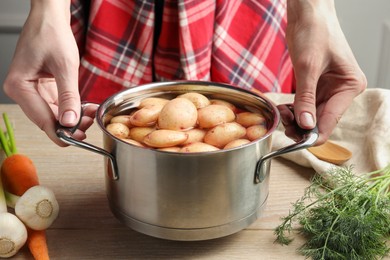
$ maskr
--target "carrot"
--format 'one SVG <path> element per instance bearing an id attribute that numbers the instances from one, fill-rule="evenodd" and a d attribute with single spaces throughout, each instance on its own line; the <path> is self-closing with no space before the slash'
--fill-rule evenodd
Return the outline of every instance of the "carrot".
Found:
<path id="1" fill-rule="evenodd" d="M 41 231 L 31 229 L 27 227 L 26 226 L 28 233 L 27 244 L 30 250 L 34 257 L 34 259 L 45 260 L 49 260 L 48 249 L 46 238 L 46 234 L 45 230 L 39 230 Z"/>
<path id="2" fill-rule="evenodd" d="M 30 158 L 17 152 L 13 130 L 9 121 L 7 114 L 3 112 L 3 117 L 7 130 L 6 135 L 1 128 L 0 131 L 0 142 L 7 158 L 3 162 L 1 166 L 1 176 L 3 183 L 4 189 L 13 194 L 21 196 L 30 188 L 39 184 L 39 180 L 36 168 Z M 27 227 L 28 233 L 27 244 L 31 253 L 36 260 L 44 260 L 49 259 L 49 257 L 45 230 L 38 231 Z"/>
<path id="3" fill-rule="evenodd" d="M 5 159 L 1 167 L 1 174 L 3 181 L 3 185 L 7 191 L 13 194 L 20 196 L 24 194 L 28 189 L 34 186 L 39 185 L 39 182 L 35 166 L 30 158 L 24 155 L 20 154 L 13 154 Z"/>

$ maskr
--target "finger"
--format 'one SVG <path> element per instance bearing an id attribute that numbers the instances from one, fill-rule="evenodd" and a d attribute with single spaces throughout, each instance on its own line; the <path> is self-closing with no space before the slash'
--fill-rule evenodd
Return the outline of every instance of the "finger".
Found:
<path id="1" fill-rule="evenodd" d="M 58 101 L 59 111 L 58 120 L 60 124 L 66 127 L 70 127 L 74 126 L 78 123 L 80 116 L 80 112 L 81 106 L 80 101 L 80 97 L 78 89 L 78 64 L 71 65 L 70 63 L 63 67 L 65 68 L 58 67 L 53 71 L 53 75 L 55 78 L 57 83 L 58 91 Z M 57 70 L 61 68 L 61 71 Z"/>
<path id="2" fill-rule="evenodd" d="M 277 107 L 280 114 L 281 120 L 282 123 L 285 129 L 285 135 L 290 138 L 294 140 L 298 140 L 297 139 L 295 128 L 295 120 L 293 112 L 289 109 L 287 105 L 283 104 L 284 105 L 278 105 Z"/>
<path id="3" fill-rule="evenodd" d="M 86 105 L 85 105 L 83 109 L 83 116 L 86 116 L 92 118 L 90 119 L 94 119 L 96 115 L 96 113 L 97 109 L 98 111 L 99 105 L 94 103 L 90 103 Z"/>
<path id="4" fill-rule="evenodd" d="M 297 87 L 294 102 L 294 107 L 295 115 L 298 124 L 301 128 L 306 129 L 311 129 L 315 127 L 316 123 L 316 95 L 317 83 L 320 76 L 320 72 L 316 64 L 311 64 L 313 65 L 297 66 L 295 74 Z"/>
<path id="5" fill-rule="evenodd" d="M 281 118 L 282 123 L 285 129 L 285 135 L 291 139 L 297 142 L 301 140 L 302 140 L 303 136 L 299 129 L 298 127 L 297 129 L 297 123 L 295 119 L 295 117 L 292 110 L 291 109 L 289 104 L 285 104 L 281 105 L 278 105 L 277 107 L 279 111 Z"/>
<path id="6" fill-rule="evenodd" d="M 349 90 L 345 90 L 341 92 L 335 94 L 328 100 L 323 104 L 319 105 L 318 110 L 318 127 L 320 135 L 317 144 L 321 144 L 327 140 L 332 133 L 335 128 L 345 112 L 353 101 L 357 94 L 356 89 L 352 88 Z"/>
<path id="7" fill-rule="evenodd" d="M 72 134 L 72 138 L 82 141 L 82 140 L 86 139 L 86 135 L 85 132 L 82 131 L 78 129 Z"/>
<path id="8" fill-rule="evenodd" d="M 84 132 L 93 124 L 94 120 L 93 118 L 87 116 L 83 116 L 78 127 L 79 129 L 80 130 Z"/>
<path id="9" fill-rule="evenodd" d="M 277 106 L 277 107 L 280 114 L 281 120 L 284 126 L 292 125 L 295 123 L 295 119 L 294 114 L 293 114 L 291 109 L 289 109 L 288 105 L 284 104 L 280 105 Z"/>

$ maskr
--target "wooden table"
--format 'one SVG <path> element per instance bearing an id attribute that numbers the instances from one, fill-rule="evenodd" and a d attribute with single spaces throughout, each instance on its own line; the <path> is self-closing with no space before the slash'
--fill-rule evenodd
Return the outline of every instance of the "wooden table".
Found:
<path id="1" fill-rule="evenodd" d="M 280 218 L 288 213 L 292 203 L 300 197 L 313 174 L 313 170 L 301 167 L 283 159 L 275 159 L 272 164 L 269 200 L 264 216 L 245 230 L 223 238 L 205 241 L 189 242 L 170 241 L 151 237 L 134 231 L 120 223 L 112 214 L 109 209 L 105 193 L 103 163 L 103 158 L 99 155 L 74 147 L 60 148 L 49 140 L 43 132 L 30 122 L 17 105 L 0 105 L 0 112 L 7 112 L 15 127 L 15 134 L 19 152 L 28 155 L 34 162 L 39 172 L 41 184 L 50 187 L 55 193 L 60 205 L 60 213 L 58 218 L 55 222 L 47 231 L 48 244 L 52 259 L 186 259 L 305 259 L 295 251 L 302 242 L 298 237 L 290 246 L 283 246 L 274 243 L 275 237 L 273 229 L 280 223 Z M 95 123 L 88 131 L 88 141 L 99 146 L 102 144 L 102 135 Z M 33 259 L 25 246 L 13 259 Z"/>

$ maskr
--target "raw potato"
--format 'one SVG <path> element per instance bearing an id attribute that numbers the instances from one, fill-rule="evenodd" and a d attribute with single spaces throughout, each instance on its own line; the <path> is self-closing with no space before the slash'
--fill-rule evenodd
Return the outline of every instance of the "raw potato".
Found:
<path id="1" fill-rule="evenodd" d="M 233 111 L 229 108 L 225 106 L 221 105 L 209 105 L 209 106 L 202 108 L 198 110 L 198 123 L 200 128 L 211 128 L 221 124 L 234 121 L 235 117 L 235 115 Z"/>
<path id="2" fill-rule="evenodd" d="M 157 150 L 161 151 L 172 152 L 180 152 L 181 148 L 182 147 L 178 147 L 174 146 L 174 147 L 158 148 Z"/>
<path id="3" fill-rule="evenodd" d="M 156 106 L 151 106 L 142 108 L 138 110 L 133 113 L 130 119 L 131 123 L 135 126 L 150 126 L 155 124 L 163 107 L 164 106 L 158 105 L 154 105 Z"/>
<path id="4" fill-rule="evenodd" d="M 195 142 L 197 143 L 192 143 L 181 148 L 180 152 L 184 153 L 188 153 L 203 152 L 217 151 L 220 150 L 216 147 L 202 142 Z"/>
<path id="5" fill-rule="evenodd" d="M 212 104 L 218 105 L 222 105 L 227 107 L 231 109 L 234 113 L 237 113 L 238 108 L 237 110 L 236 106 L 231 103 L 224 100 L 216 99 L 211 99 L 210 102 Z"/>
<path id="6" fill-rule="evenodd" d="M 125 125 L 121 123 L 111 123 L 106 126 L 106 130 L 111 134 L 118 138 L 127 138 L 129 134 L 130 131 L 128 127 Z"/>
<path id="7" fill-rule="evenodd" d="M 143 144 L 135 140 L 127 138 L 122 138 L 124 139 L 120 139 L 130 144 L 141 147 L 145 147 Z"/>
<path id="8" fill-rule="evenodd" d="M 265 126 L 261 125 L 255 125 L 247 128 L 246 133 L 247 136 L 250 141 L 253 141 L 262 137 L 267 133 L 267 129 Z"/>
<path id="9" fill-rule="evenodd" d="M 181 145 L 186 145 L 192 143 L 198 142 L 202 142 L 204 137 L 206 133 L 206 130 L 195 128 L 187 131 L 186 132 L 189 138 Z"/>
<path id="10" fill-rule="evenodd" d="M 145 137 L 143 142 L 147 145 L 151 147 L 162 148 L 170 147 L 179 145 L 187 140 L 188 136 L 185 132 L 172 130 L 160 129 L 161 130 L 156 130 L 152 132 Z"/>
<path id="11" fill-rule="evenodd" d="M 150 133 L 156 129 L 153 127 L 133 127 L 132 129 L 131 127 L 129 134 L 129 138 L 133 139 L 134 140 L 142 143 L 145 137 Z"/>
<path id="12" fill-rule="evenodd" d="M 211 145 L 215 146 L 219 148 L 222 148 L 230 142 L 234 140 L 239 139 L 245 136 L 246 132 L 246 130 L 247 129 L 235 122 L 230 122 L 232 123 L 226 123 L 219 125 L 218 125 L 207 132 L 204 138 L 204 142 Z"/>
<path id="13" fill-rule="evenodd" d="M 265 123 L 265 120 L 264 116 L 258 113 L 248 112 L 241 112 L 243 113 L 238 113 L 236 116 L 236 122 L 240 124 L 245 127 L 248 127 L 254 125 L 261 125 Z"/>
<path id="14" fill-rule="evenodd" d="M 194 92 L 190 92 L 177 96 L 180 98 L 186 98 L 190 100 L 194 104 L 197 109 L 205 107 L 209 105 L 210 105 L 210 103 L 209 99 L 205 96 L 199 93 Z"/>
<path id="15" fill-rule="evenodd" d="M 189 100 L 185 98 L 176 98 L 169 101 L 162 109 L 158 118 L 158 127 L 161 129 L 175 130 L 179 130 L 184 131 L 193 128 L 196 124 L 198 115 L 197 110 L 194 104 Z"/>
<path id="16" fill-rule="evenodd" d="M 146 98 L 141 101 L 138 107 L 139 108 L 150 107 L 157 106 L 162 107 L 167 103 L 170 101 L 167 99 L 155 97 L 149 97 L 151 98 Z"/>
<path id="17" fill-rule="evenodd" d="M 225 145 L 223 149 L 228 149 L 238 147 L 242 145 L 244 145 L 250 143 L 251 141 L 247 139 L 237 139 L 235 140 L 234 140 Z"/>
<path id="18" fill-rule="evenodd" d="M 117 115 L 119 116 L 115 116 L 111 118 L 110 123 L 121 123 L 125 125 L 130 128 L 132 127 L 131 121 L 130 118 L 131 118 L 130 115 Z"/>

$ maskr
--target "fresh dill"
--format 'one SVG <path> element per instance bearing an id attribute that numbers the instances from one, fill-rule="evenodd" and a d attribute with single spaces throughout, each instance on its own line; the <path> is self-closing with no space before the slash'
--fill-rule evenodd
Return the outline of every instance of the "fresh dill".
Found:
<path id="1" fill-rule="evenodd" d="M 389 240 L 390 236 L 390 165 L 378 171 L 372 172 L 359 176 L 354 174 L 352 167 L 338 167 L 331 170 L 324 175 L 316 174 L 313 178 L 310 186 L 306 188 L 302 197 L 292 205 L 292 209 L 287 216 L 282 218 L 282 222 L 275 230 L 276 242 L 287 245 L 293 240 L 292 236 L 295 227 L 306 239 L 305 243 L 298 249 L 300 253 L 308 258 L 317 259 L 344 259 L 348 260 L 359 259 L 365 260 L 376 259 L 381 259 L 389 254 L 390 250 Z"/>

